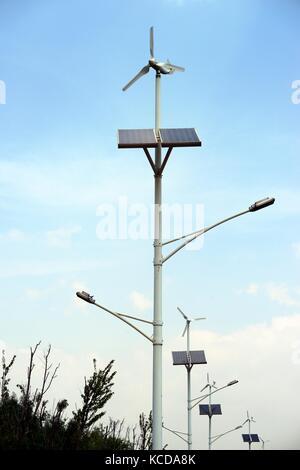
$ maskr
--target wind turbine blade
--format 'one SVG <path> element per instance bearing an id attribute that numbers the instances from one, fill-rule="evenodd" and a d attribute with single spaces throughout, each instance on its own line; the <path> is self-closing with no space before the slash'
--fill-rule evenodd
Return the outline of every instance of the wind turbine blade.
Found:
<path id="1" fill-rule="evenodd" d="M 150 56 L 153 60 L 154 56 L 154 44 L 153 29 L 153 25 L 150 29 Z"/>
<path id="2" fill-rule="evenodd" d="M 125 85 L 122 89 L 124 91 L 125 91 L 136 81 L 141 77 L 149 72 L 150 66 L 148 65 L 144 67 L 143 67 L 136 76 Z"/>
<path id="3" fill-rule="evenodd" d="M 168 62 L 167 63 L 167 67 L 168 65 L 170 69 L 171 68 L 173 72 L 176 71 L 184 72 L 185 70 L 186 69 L 180 66 L 175 65 Z"/>
<path id="4" fill-rule="evenodd" d="M 209 385 L 210 384 L 206 384 L 205 387 L 203 387 L 200 391 L 200 393 L 204 391 Z"/>
<path id="5" fill-rule="evenodd" d="M 193 318 L 194 321 L 203 320 L 207 319 L 205 318 L 207 317 L 196 317 L 198 318 Z"/>
<path id="6" fill-rule="evenodd" d="M 182 315 L 185 320 L 189 320 L 188 319 L 187 317 L 179 307 L 177 307 L 177 309 Z"/>
<path id="7" fill-rule="evenodd" d="M 187 329 L 187 325 L 186 325 L 183 331 L 182 336 L 182 338 L 185 334 Z"/>

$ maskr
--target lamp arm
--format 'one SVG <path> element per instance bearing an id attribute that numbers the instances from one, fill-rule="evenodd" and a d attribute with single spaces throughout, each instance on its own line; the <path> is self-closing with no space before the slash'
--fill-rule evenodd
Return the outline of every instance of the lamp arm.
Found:
<path id="1" fill-rule="evenodd" d="M 162 262 L 163 263 L 169 259 L 188 244 L 200 236 L 212 229 L 226 222 L 245 214 L 249 212 L 250 212 L 249 209 L 246 210 L 238 213 L 234 215 L 229 217 L 198 231 L 183 236 L 176 239 L 174 239 L 164 243 L 163 245 L 169 243 L 173 242 L 186 237 L 191 236 L 191 238 L 190 238 L 181 244 L 167 255 L 168 256 L 163 257 Z"/>
<path id="2" fill-rule="evenodd" d="M 153 343 L 153 339 L 137 327 L 123 317 L 124 316 L 126 316 L 130 318 L 137 319 L 133 317 L 132 317 L 112 311 L 105 307 L 95 302 L 94 305 L 109 313 L 127 324 L 147 339 L 152 343 Z"/>
<path id="3" fill-rule="evenodd" d="M 202 396 L 192 399 L 191 401 L 199 400 L 189 409 L 193 409 L 196 406 L 202 401 L 213 394 L 223 389 L 228 387 L 228 385 L 224 385 L 226 386 L 221 387 L 214 391 L 201 397 Z"/>
<path id="4" fill-rule="evenodd" d="M 188 442 L 189 441 L 180 435 L 180 434 L 187 435 L 187 433 L 185 433 L 177 431 L 172 430 L 168 428 L 163 425 L 162 427 L 175 435 L 186 442 L 187 444 Z"/>

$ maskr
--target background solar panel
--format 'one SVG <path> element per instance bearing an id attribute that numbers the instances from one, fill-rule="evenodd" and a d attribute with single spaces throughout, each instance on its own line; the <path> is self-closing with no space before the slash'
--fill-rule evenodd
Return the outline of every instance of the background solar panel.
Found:
<path id="1" fill-rule="evenodd" d="M 190 351 L 191 359 L 192 364 L 205 364 L 207 363 L 204 351 Z"/>
<path id="2" fill-rule="evenodd" d="M 211 404 L 211 413 L 209 413 L 209 405 L 207 404 L 203 405 L 199 405 L 200 416 L 201 415 L 211 415 L 209 416 L 216 415 L 220 415 L 222 414 L 221 409 L 221 405 L 219 404 Z"/>
<path id="3" fill-rule="evenodd" d="M 118 129 L 118 148 L 131 148 L 152 147 L 157 147 L 157 142 L 155 134 L 154 129 Z"/>
<path id="4" fill-rule="evenodd" d="M 187 353 L 187 351 L 174 351 L 176 352 L 172 352 L 173 360 L 173 365 L 188 365 L 189 363 L 194 364 L 207 364 L 204 351 L 190 351 L 190 357 L 191 361 L 190 362 Z"/>
<path id="5" fill-rule="evenodd" d="M 160 129 L 160 132 L 162 144 L 163 147 L 173 146 L 177 147 L 182 146 L 201 146 L 201 143 L 195 129 L 193 128 L 175 128 L 171 129 Z"/>
<path id="6" fill-rule="evenodd" d="M 259 436 L 256 434 L 242 434 L 243 441 L 246 442 L 259 442 Z"/>
<path id="7" fill-rule="evenodd" d="M 176 352 L 172 352 L 173 360 L 173 365 L 184 365 L 189 363 L 186 351 L 174 351 Z"/>

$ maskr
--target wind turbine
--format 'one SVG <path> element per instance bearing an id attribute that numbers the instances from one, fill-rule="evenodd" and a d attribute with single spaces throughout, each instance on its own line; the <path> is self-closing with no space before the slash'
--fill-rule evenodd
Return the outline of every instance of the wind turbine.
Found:
<path id="1" fill-rule="evenodd" d="M 187 334 L 187 353 L 189 356 L 190 350 L 190 324 L 192 321 L 205 320 L 206 318 L 207 317 L 188 318 L 186 314 L 178 307 L 177 308 L 177 309 L 181 314 L 186 322 L 186 324 L 182 334 L 182 336 L 183 338 L 186 332 Z"/>
<path id="2" fill-rule="evenodd" d="M 201 389 L 200 393 L 201 393 L 208 388 L 208 392 L 203 395 L 195 398 L 191 401 L 196 401 L 192 408 L 197 405 L 202 401 L 207 398 L 209 398 L 209 402 L 208 405 L 200 405 L 199 410 L 201 415 L 208 415 L 209 420 L 208 441 L 208 449 L 211 450 L 212 443 L 214 442 L 212 435 L 212 419 L 213 415 L 221 415 L 222 413 L 220 404 L 216 404 L 212 405 L 211 400 L 211 396 L 217 392 L 221 390 L 234 385 L 240 381 L 236 379 L 232 380 L 223 386 L 218 388 L 215 381 L 210 382 L 209 374 L 207 372 L 207 384 Z M 241 425 L 225 433 L 226 434 L 234 430 L 242 428 L 243 425 Z M 222 435 L 214 436 L 216 440 L 225 434 L 220 434 Z"/>
<path id="3" fill-rule="evenodd" d="M 186 366 L 187 372 L 187 397 L 188 431 L 188 450 L 191 450 L 192 442 L 192 433 L 191 412 L 192 408 L 191 401 L 191 371 L 193 364 L 191 363 L 190 350 L 190 323 L 193 321 L 203 320 L 207 318 L 205 317 L 189 318 L 178 306 L 177 309 L 183 317 L 186 323 L 185 327 L 183 331 L 182 336 L 187 335 L 187 354 L 189 362 Z"/>
<path id="4" fill-rule="evenodd" d="M 154 205 L 155 209 L 154 220 L 154 232 L 155 236 L 154 245 L 154 256 L 153 260 L 154 270 L 154 296 L 153 303 L 154 307 L 153 316 L 153 396 L 152 410 L 153 415 L 152 433 L 153 441 L 152 446 L 153 450 L 158 450 L 162 449 L 162 326 L 163 322 L 162 315 L 162 259 L 163 255 L 162 250 L 162 213 L 161 209 L 162 201 L 162 172 L 168 158 L 166 155 L 162 165 L 162 147 L 160 135 L 160 82 L 161 74 L 171 74 L 176 71 L 184 71 L 184 68 L 173 65 L 169 61 L 165 62 L 159 62 L 154 57 L 154 49 L 153 26 L 150 29 L 150 58 L 147 64 L 122 88 L 124 92 L 141 77 L 149 72 L 150 68 L 155 69 L 155 133 L 158 144 L 155 150 L 155 163 L 147 153 L 145 148 L 145 152 L 149 161 L 154 171 L 155 184 L 154 185 Z M 171 151 L 171 146 L 167 155 L 169 156 Z"/>
<path id="5" fill-rule="evenodd" d="M 150 58 L 147 65 L 144 66 L 133 79 L 130 80 L 121 90 L 125 91 L 134 83 L 141 77 L 149 72 L 150 68 L 152 68 L 156 71 L 156 75 L 159 74 L 171 74 L 177 71 L 184 71 L 184 68 L 170 63 L 168 60 L 165 62 L 161 62 L 157 61 L 154 57 L 154 42 L 153 25 L 150 29 Z"/>
<path id="6" fill-rule="evenodd" d="M 256 422 L 252 416 L 250 418 L 249 411 L 247 411 L 247 418 L 242 425 L 248 423 L 249 441 L 249 450 L 251 450 L 252 439 L 251 430 L 251 423 L 256 423 Z M 255 436 L 254 434 L 253 436 Z"/>

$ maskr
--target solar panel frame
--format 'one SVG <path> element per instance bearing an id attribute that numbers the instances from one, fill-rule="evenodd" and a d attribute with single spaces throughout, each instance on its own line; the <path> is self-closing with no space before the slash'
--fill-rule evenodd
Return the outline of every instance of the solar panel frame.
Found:
<path id="1" fill-rule="evenodd" d="M 242 434 L 243 442 L 251 443 L 252 442 L 260 442 L 258 434 Z"/>
<path id="2" fill-rule="evenodd" d="M 158 145 L 158 141 L 154 129 L 118 129 L 118 148 L 156 148 Z M 201 146 L 202 144 L 195 128 L 164 128 L 159 131 L 160 142 L 162 147 L 188 147 Z"/>
<path id="3" fill-rule="evenodd" d="M 155 134 L 154 129 L 118 129 L 118 148 L 141 148 L 145 147 L 149 148 L 153 148 L 157 147 L 157 139 Z"/>
<path id="4" fill-rule="evenodd" d="M 210 405 L 211 409 L 211 413 L 209 413 L 209 404 L 201 404 L 203 405 L 199 405 L 199 414 L 202 415 L 206 415 L 210 416 L 217 415 L 222 415 L 221 406 L 220 404 L 212 404 Z"/>
<path id="5" fill-rule="evenodd" d="M 205 364 L 207 363 L 205 355 L 205 352 L 201 350 L 202 351 L 190 351 L 190 361 L 186 351 L 173 351 L 172 353 L 173 361 L 173 365 L 187 365 L 192 364 L 190 365 L 199 364 Z"/>
<path id="6" fill-rule="evenodd" d="M 159 130 L 161 139 L 162 147 L 185 147 L 200 146 L 202 145 L 195 128 L 163 128 Z"/>

